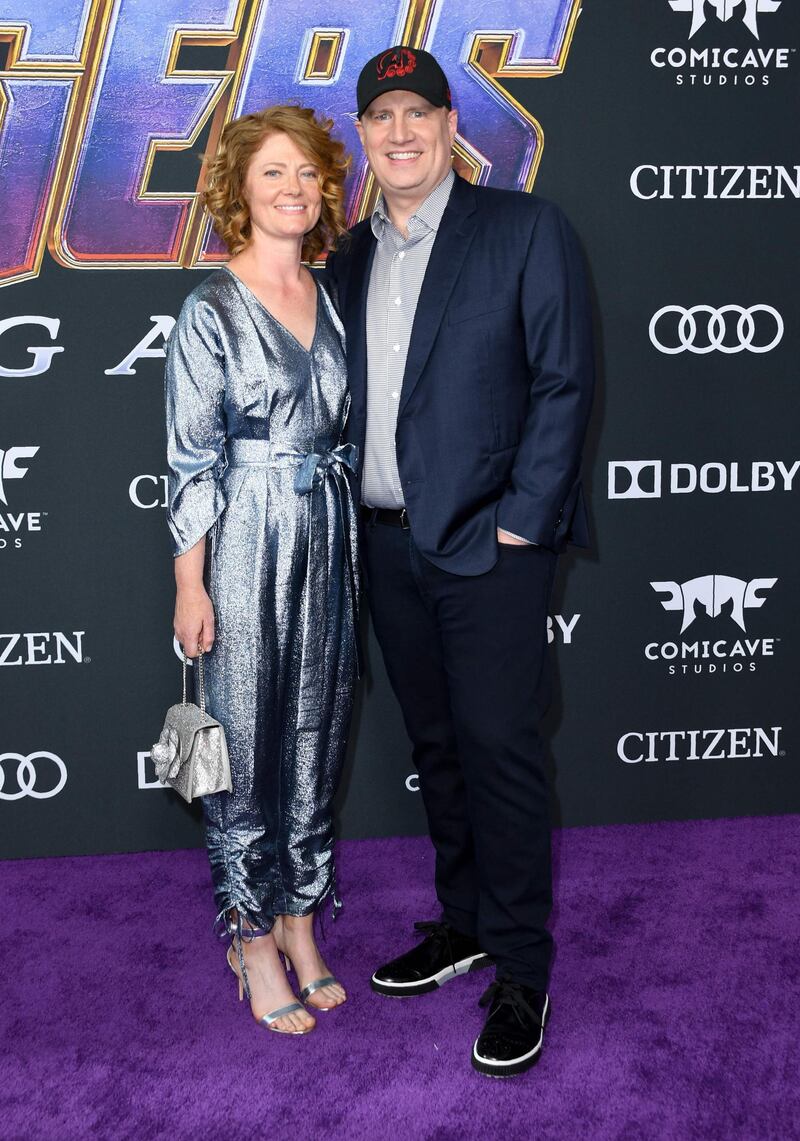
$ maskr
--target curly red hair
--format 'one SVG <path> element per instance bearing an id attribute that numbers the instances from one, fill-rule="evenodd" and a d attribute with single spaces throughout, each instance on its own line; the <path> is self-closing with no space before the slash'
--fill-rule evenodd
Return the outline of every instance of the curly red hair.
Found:
<path id="1" fill-rule="evenodd" d="M 242 191 L 248 164 L 267 136 L 274 134 L 286 134 L 318 169 L 320 190 L 322 197 L 320 217 L 314 228 L 305 235 L 302 248 L 302 260 L 313 262 L 327 248 L 331 248 L 347 230 L 345 211 L 345 181 L 351 160 L 341 142 L 331 135 L 333 120 L 316 117 L 313 109 L 292 105 L 278 105 L 234 119 L 224 127 L 216 153 L 206 160 L 206 178 L 202 200 L 212 219 L 213 225 L 232 257 L 248 245 L 251 237 L 251 218 Z"/>

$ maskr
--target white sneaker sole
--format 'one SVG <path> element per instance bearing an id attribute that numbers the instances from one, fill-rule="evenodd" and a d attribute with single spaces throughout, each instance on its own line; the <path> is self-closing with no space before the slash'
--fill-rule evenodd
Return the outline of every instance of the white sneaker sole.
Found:
<path id="1" fill-rule="evenodd" d="M 378 993 L 392 997 L 409 997 L 433 991 L 448 981 L 460 975 L 464 975 L 491 965 L 491 960 L 487 954 L 480 953 L 461 960 L 426 978 L 406 983 L 390 982 L 379 979 L 377 971 L 371 978 L 371 987 Z"/>

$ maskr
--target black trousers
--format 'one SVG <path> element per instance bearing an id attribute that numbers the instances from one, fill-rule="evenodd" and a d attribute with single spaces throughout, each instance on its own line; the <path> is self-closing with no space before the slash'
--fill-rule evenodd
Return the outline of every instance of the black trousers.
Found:
<path id="1" fill-rule="evenodd" d="M 543 990 L 546 986 L 553 941 L 545 926 L 552 904 L 549 805 L 538 724 L 549 700 L 546 618 L 557 556 L 542 547 L 501 546 L 498 562 L 492 570 L 475 578 L 451 574 L 434 566 L 417 551 L 409 530 L 370 521 L 365 528 L 365 554 L 371 615 L 391 684 L 402 708 L 436 855 L 436 890 L 445 920 L 463 933 L 477 936 L 481 947 L 497 961 L 497 975 Z"/>

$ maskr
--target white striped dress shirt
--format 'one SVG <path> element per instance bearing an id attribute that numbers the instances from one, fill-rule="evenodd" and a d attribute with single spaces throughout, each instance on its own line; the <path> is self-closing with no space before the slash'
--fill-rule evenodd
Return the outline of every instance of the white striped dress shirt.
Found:
<path id="1" fill-rule="evenodd" d="M 369 506 L 396 509 L 405 507 L 396 458 L 395 434 L 405 366 L 418 299 L 435 238 L 453 186 L 454 176 L 452 169 L 409 219 L 406 239 L 391 222 L 383 197 L 379 198 L 371 217 L 371 226 L 377 242 L 368 288 L 366 322 L 367 358 L 367 422 L 361 499 Z"/>

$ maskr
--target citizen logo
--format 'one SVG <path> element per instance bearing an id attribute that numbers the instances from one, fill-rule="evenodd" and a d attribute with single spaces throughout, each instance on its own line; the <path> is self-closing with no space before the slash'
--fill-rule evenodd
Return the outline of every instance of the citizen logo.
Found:
<path id="1" fill-rule="evenodd" d="M 657 499 L 665 495 L 691 494 L 699 491 L 706 494 L 764 492 L 777 491 L 792 492 L 795 475 L 800 467 L 800 459 L 789 464 L 782 461 L 755 461 L 748 463 L 733 463 L 710 462 L 699 465 L 685 462 L 667 463 L 657 460 L 632 460 L 628 461 L 608 461 L 608 500 Z"/>
<path id="2" fill-rule="evenodd" d="M 168 475 L 141 474 L 134 477 L 129 484 L 128 493 L 130 501 L 135 507 L 147 510 L 167 506 L 168 486 Z"/>
<path id="3" fill-rule="evenodd" d="M 719 21 L 728 22 L 737 13 L 741 16 L 742 22 L 755 38 L 759 40 L 758 23 L 759 14 L 770 14 L 778 11 L 783 0 L 669 0 L 670 8 L 677 13 L 691 13 L 691 25 L 688 38 L 693 37 L 707 21 L 707 9 L 714 11 Z"/>
<path id="4" fill-rule="evenodd" d="M 0 753 L 0 800 L 13 801 L 27 797 L 38 800 L 53 798 L 64 788 L 67 780 L 67 769 L 62 759 L 52 752 L 46 751 L 37 751 L 25 755 L 13 752 Z"/>
<path id="5" fill-rule="evenodd" d="M 63 632 L 11 633 L 0 633 L 0 666 L 28 666 L 58 664 L 65 664 L 69 658 L 79 663 L 90 661 L 83 654 L 83 639 L 86 631 L 75 631 L 68 634 Z"/>
<path id="6" fill-rule="evenodd" d="M 618 740 L 617 755 L 626 764 L 685 761 L 719 761 L 761 758 L 767 756 L 776 757 L 785 755 L 781 747 L 782 727 L 744 728 L 633 732 L 624 733 Z"/>
<path id="7" fill-rule="evenodd" d="M 674 581 L 652 581 L 649 586 L 661 597 L 661 605 L 665 611 L 681 613 L 680 635 L 684 634 L 695 622 L 701 613 L 714 621 L 724 614 L 747 636 L 745 611 L 760 609 L 766 601 L 765 594 L 777 584 L 777 578 L 759 578 L 748 581 L 725 575 L 706 575 L 681 583 Z M 774 637 L 745 637 L 731 640 L 727 638 L 686 640 L 648 643 L 643 650 L 647 661 L 666 663 L 668 676 L 754 673 L 759 660 L 773 657 L 778 639 Z"/>
<path id="8" fill-rule="evenodd" d="M 773 588 L 778 578 L 753 579 L 749 582 L 733 577 L 721 575 L 709 575 L 690 580 L 684 583 L 665 581 L 650 582 L 650 586 L 658 594 L 665 594 L 669 596 L 660 602 L 665 611 L 682 611 L 682 622 L 680 633 L 684 633 L 695 621 L 697 607 L 703 609 L 709 617 L 716 618 L 721 614 L 724 607 L 730 604 L 730 617 L 742 630 L 746 631 L 744 609 L 761 608 L 766 600 L 759 594 Z"/>
<path id="9" fill-rule="evenodd" d="M 676 355 L 687 351 L 697 355 L 705 355 L 715 351 L 730 355 L 745 351 L 760 354 L 769 352 L 777 346 L 783 337 L 784 323 L 780 313 L 772 306 L 759 304 L 746 308 L 731 303 L 717 308 L 700 303 L 689 308 L 675 305 L 665 305 L 653 315 L 648 330 L 651 343 L 661 352 L 668 355 Z M 670 343 L 664 343 L 659 333 L 666 335 Z"/>
<path id="10" fill-rule="evenodd" d="M 693 165 L 640 165 L 633 170 L 629 180 L 632 193 L 641 200 L 664 199 L 772 199 L 779 200 L 788 197 L 800 200 L 800 164 L 792 167 L 762 165 L 740 166 Z"/>

